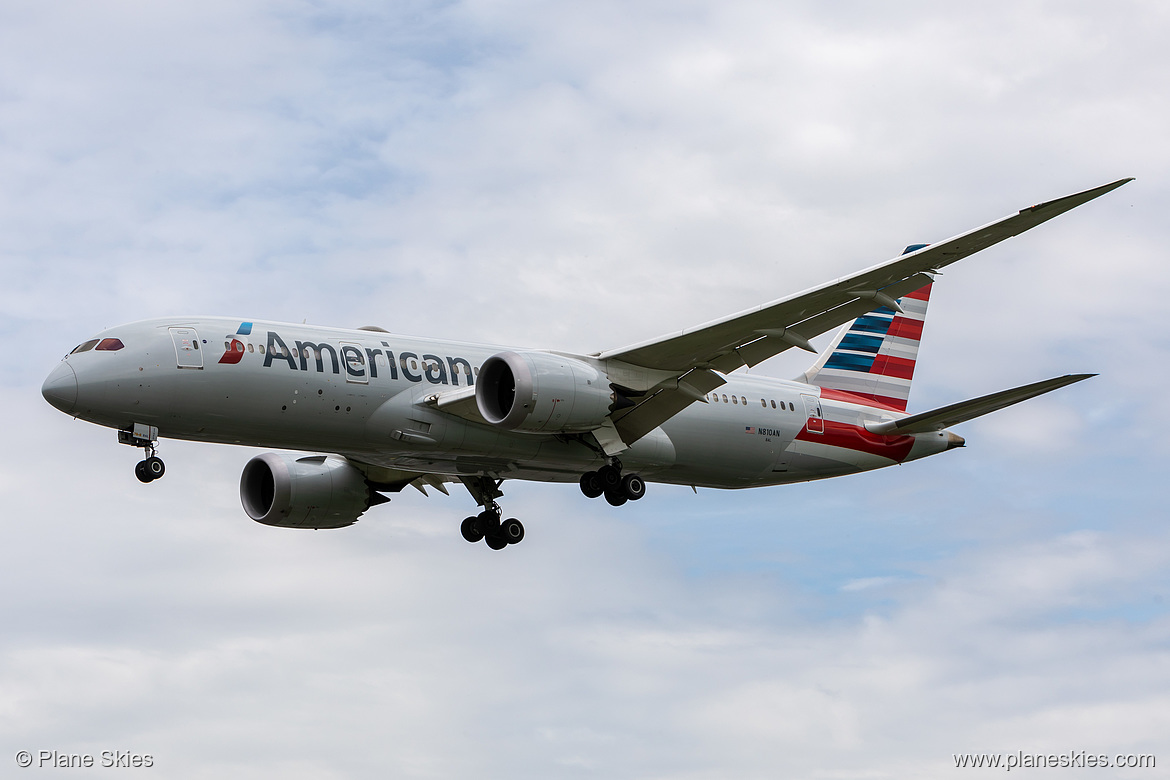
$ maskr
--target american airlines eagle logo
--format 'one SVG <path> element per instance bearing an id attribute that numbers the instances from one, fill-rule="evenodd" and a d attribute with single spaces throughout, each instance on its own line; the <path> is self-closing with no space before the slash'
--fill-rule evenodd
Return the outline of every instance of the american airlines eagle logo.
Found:
<path id="1" fill-rule="evenodd" d="M 252 322 L 243 322 L 235 334 L 231 334 L 225 337 L 225 352 L 218 362 L 222 364 L 238 364 L 242 358 L 247 348 L 247 337 L 252 331 Z"/>

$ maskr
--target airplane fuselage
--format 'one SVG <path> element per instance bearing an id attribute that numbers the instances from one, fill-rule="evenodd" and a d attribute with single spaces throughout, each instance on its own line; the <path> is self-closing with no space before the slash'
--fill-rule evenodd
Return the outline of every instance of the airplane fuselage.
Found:
<path id="1" fill-rule="evenodd" d="M 439 340 L 374 331 L 201 317 L 151 320 L 113 328 L 96 337 L 96 341 L 116 339 L 122 348 L 74 351 L 56 371 L 63 389 L 54 405 L 78 418 L 124 431 L 137 425 L 157 427 L 159 437 L 338 454 L 390 470 L 446 475 L 488 474 L 496 478 L 572 482 L 606 460 L 589 438 L 575 435 L 520 433 L 455 417 L 434 407 L 436 395 L 473 384 L 484 360 L 509 348 Z M 864 424 L 905 416 L 899 412 L 851 395 L 792 381 L 736 373 L 725 384 L 634 443 L 620 459 L 652 482 L 723 488 L 745 488 L 829 477 L 896 464 L 955 447 L 957 437 L 944 431 L 891 437 L 869 433 Z M 70 400 L 70 375 L 77 384 Z"/>

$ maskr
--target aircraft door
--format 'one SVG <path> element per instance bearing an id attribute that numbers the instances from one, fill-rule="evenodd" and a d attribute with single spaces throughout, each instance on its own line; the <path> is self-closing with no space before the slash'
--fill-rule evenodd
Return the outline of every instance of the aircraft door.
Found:
<path id="1" fill-rule="evenodd" d="M 806 415 L 806 427 L 809 433 L 824 434 L 824 422 L 820 400 L 815 396 L 802 394 L 802 398 Z"/>
<path id="2" fill-rule="evenodd" d="M 178 369 L 203 369 L 203 359 L 198 334 L 193 328 L 171 327 L 169 331 L 173 341 L 176 353 L 177 365 Z"/>

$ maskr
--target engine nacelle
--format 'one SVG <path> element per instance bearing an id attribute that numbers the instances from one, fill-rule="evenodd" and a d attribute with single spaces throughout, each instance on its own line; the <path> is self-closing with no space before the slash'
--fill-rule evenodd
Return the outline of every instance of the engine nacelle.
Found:
<path id="1" fill-rule="evenodd" d="M 341 457 L 332 455 L 300 456 L 272 453 L 265 453 L 250 460 L 243 469 L 240 486 L 241 501 L 246 512 L 254 521 L 273 526 L 300 528 L 341 528 L 352 524 L 373 504 L 375 495 L 362 473 Z"/>
<path id="2" fill-rule="evenodd" d="M 569 433 L 590 431 L 601 425 L 615 400 L 615 395 L 606 377 L 586 362 L 544 352 L 503 352 L 489 358 L 482 364 L 476 382 L 476 401 L 479 412 L 488 422 L 502 428 L 528 433 Z"/>

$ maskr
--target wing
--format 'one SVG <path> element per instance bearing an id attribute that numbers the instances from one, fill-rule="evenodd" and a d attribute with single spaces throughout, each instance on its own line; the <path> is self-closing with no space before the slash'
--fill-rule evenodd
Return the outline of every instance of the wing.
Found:
<path id="1" fill-rule="evenodd" d="M 930 273 L 1032 228 L 1132 181 L 1126 178 L 1090 190 L 1023 209 L 1017 213 L 949 239 L 925 247 L 801 293 L 683 331 L 598 355 L 611 367 L 610 376 L 621 375 L 623 366 L 637 367 L 645 374 L 667 377 L 639 397 L 634 406 L 612 415 L 621 439 L 630 444 L 725 382 L 720 375 L 745 366 L 752 366 L 795 346 L 813 351 L 808 340 L 880 307 L 897 308 L 896 299 L 931 282 Z"/>

